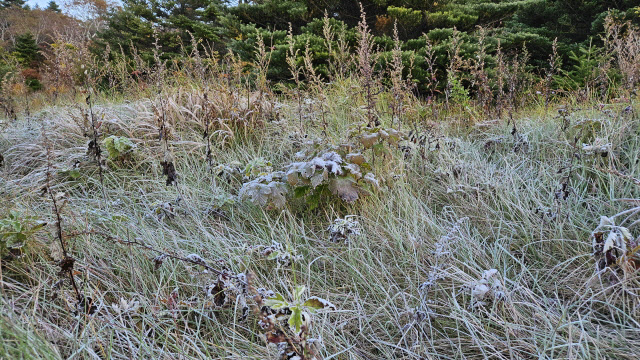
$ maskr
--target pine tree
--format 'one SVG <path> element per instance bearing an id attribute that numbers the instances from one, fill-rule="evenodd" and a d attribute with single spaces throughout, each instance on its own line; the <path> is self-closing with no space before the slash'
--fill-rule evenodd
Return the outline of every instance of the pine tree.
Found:
<path id="1" fill-rule="evenodd" d="M 109 44 L 112 50 L 122 48 L 127 54 L 131 54 L 131 43 L 145 60 L 151 60 L 154 40 L 153 26 L 161 30 L 157 32 L 159 43 L 165 56 L 171 57 L 180 53 L 183 45 L 189 51 L 191 40 L 190 32 L 197 39 L 202 40 L 206 43 L 219 43 L 216 26 L 223 0 L 125 0 L 123 8 L 119 11 L 112 12 L 107 19 L 108 27 L 99 34 L 99 38 L 96 42 L 96 51 L 100 52 Z"/>
<path id="2" fill-rule="evenodd" d="M 37 67 L 37 64 L 42 58 L 40 51 L 35 39 L 31 33 L 26 33 L 16 37 L 16 39 L 13 51 L 14 54 L 20 63 L 25 66 L 34 68 Z"/>
<path id="3" fill-rule="evenodd" d="M 17 7 L 22 7 L 24 6 L 26 1 L 24 0 L 0 0 L 0 8 L 8 8 L 16 6 Z"/>
<path id="4" fill-rule="evenodd" d="M 58 4 L 54 1 L 53 0 L 49 2 L 47 7 L 46 10 L 52 11 L 58 13 L 62 12 L 61 11 L 60 6 L 59 8 Z"/>

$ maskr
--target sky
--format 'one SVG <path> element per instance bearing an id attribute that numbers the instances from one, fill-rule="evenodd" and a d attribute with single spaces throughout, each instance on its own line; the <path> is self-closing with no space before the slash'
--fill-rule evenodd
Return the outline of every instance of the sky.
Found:
<path id="1" fill-rule="evenodd" d="M 38 4 L 41 8 L 46 8 L 50 0 L 27 0 L 27 4 L 33 7 Z M 53 0 L 57 2 L 60 7 L 64 10 L 64 6 L 63 4 L 64 0 Z M 232 4 L 236 4 L 238 0 L 231 0 L 230 3 Z M 120 1 L 115 0 L 118 2 Z"/>

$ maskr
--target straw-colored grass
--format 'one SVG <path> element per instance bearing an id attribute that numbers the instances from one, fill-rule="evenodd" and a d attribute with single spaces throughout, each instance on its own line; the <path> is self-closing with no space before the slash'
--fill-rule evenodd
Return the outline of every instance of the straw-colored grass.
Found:
<path id="1" fill-rule="evenodd" d="M 212 267 L 253 274 L 251 285 L 273 290 L 290 298 L 294 286 L 305 285 L 309 295 L 329 299 L 338 310 L 316 313 L 311 335 L 322 340 L 320 354 L 327 359 L 458 359 L 467 358 L 534 359 L 585 358 L 636 359 L 640 353 L 640 293 L 638 271 L 619 278 L 596 271 L 590 236 L 601 218 L 639 205 L 618 199 L 640 199 L 640 188 L 631 178 L 640 178 L 640 118 L 617 104 L 606 105 L 607 113 L 586 106 L 571 113 L 568 130 L 550 109 L 530 108 L 516 115 L 517 134 L 512 135 L 513 126 L 502 120 L 471 124 L 447 119 L 404 119 L 400 129 L 416 128 L 433 142 L 426 146 L 413 145 L 409 155 L 390 147 L 390 156 L 376 158 L 374 171 L 387 181 L 383 189 L 348 205 L 335 197 L 323 200 L 318 208 L 309 211 L 303 199 L 290 199 L 282 210 L 268 210 L 234 197 L 242 182 L 212 175 L 205 159 L 200 91 L 180 89 L 163 94 L 171 136 L 169 144 L 179 176 L 177 185 L 166 187 L 159 162 L 164 158 L 152 104 L 158 104 L 158 97 L 123 103 L 100 103 L 93 108 L 104 135 L 128 136 L 136 145 L 133 155 L 123 163 L 107 162 L 102 185 L 94 162 L 87 157 L 80 110 L 70 106 L 49 107 L 30 118 L 6 123 L 0 138 L 0 151 L 6 162 L 0 170 L 0 217 L 13 209 L 50 223 L 28 241 L 23 258 L 2 260 L 0 334 L 0 358 L 202 359 L 277 359 L 277 348 L 265 344 L 253 315 L 242 321 L 240 308 L 210 309 L 204 288 L 215 280 L 215 274 L 178 260 L 168 259 L 154 272 L 153 252 L 140 247 L 124 245 L 94 232 L 139 242 L 178 255 L 199 254 Z M 349 81 L 336 83 L 326 90 L 326 130 L 315 113 L 300 127 L 297 103 L 278 98 L 278 121 L 270 121 L 237 104 L 217 104 L 253 120 L 236 127 L 220 123 L 212 137 L 214 164 L 245 163 L 263 157 L 278 171 L 293 161 L 302 141 L 317 137 L 329 145 L 348 141 L 347 127 L 366 118 L 362 99 Z M 53 193 L 60 193 L 64 233 L 86 233 L 66 238 L 81 292 L 99 303 L 96 315 L 74 315 L 75 298 L 67 280 L 58 291 L 52 287 L 60 278 L 55 260 L 60 258 L 51 201 L 44 195 L 48 161 L 44 133 L 52 145 Z M 589 130 L 612 145 L 605 157 L 584 154 L 576 124 L 586 119 L 602 120 L 602 127 Z M 304 257 L 287 269 L 249 249 L 275 241 L 293 248 Z M 327 228 L 336 218 L 355 214 L 363 231 L 348 242 L 330 243 Z M 486 270 L 497 269 L 496 279 L 504 288 L 503 298 L 486 297 L 484 307 L 476 304 L 471 292 Z M 139 302 L 137 308 L 120 314 L 113 306 L 122 300 Z M 166 300 L 175 290 L 179 303 L 173 311 Z M 76 165 L 81 176 L 75 180 L 64 174 Z M 174 207 L 171 215 L 163 211 L 161 204 L 169 202 Z M 616 168 L 628 178 L 605 171 Z M 220 198 L 234 201 L 219 208 Z M 566 200 L 561 192 L 564 182 L 568 190 Z M 637 237 L 638 227 L 629 229 Z"/>

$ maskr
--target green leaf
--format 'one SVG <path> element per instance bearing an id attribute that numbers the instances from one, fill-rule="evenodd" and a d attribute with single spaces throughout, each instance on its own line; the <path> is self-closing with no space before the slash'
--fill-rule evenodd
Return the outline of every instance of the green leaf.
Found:
<path id="1" fill-rule="evenodd" d="M 72 169 L 74 170 L 69 170 L 67 174 L 70 178 L 75 180 L 81 177 L 81 174 L 79 170 L 77 169 Z"/>
<path id="2" fill-rule="evenodd" d="M 302 325 L 302 310 L 298 307 L 289 307 L 292 312 L 292 313 L 289 318 L 288 323 L 291 329 L 298 333 L 300 332 L 300 329 Z"/>
<path id="3" fill-rule="evenodd" d="M 6 248 L 18 249 L 24 246 L 25 243 L 27 239 L 26 235 L 19 233 L 14 237 L 10 237 L 6 244 Z"/>
<path id="4" fill-rule="evenodd" d="M 378 143 L 373 146 L 373 150 L 376 155 L 382 155 L 386 153 L 387 153 L 387 151 L 385 147 L 385 144 L 381 142 L 382 143 Z"/>
<path id="5" fill-rule="evenodd" d="M 39 230 L 45 226 L 47 225 L 47 223 L 42 221 L 39 221 L 35 226 L 31 228 L 30 232 L 35 232 Z"/>
<path id="6" fill-rule="evenodd" d="M 270 307 L 273 309 L 278 309 L 283 308 L 288 306 L 288 304 L 282 295 L 278 293 L 274 297 L 266 299 L 265 301 L 265 305 Z"/>
<path id="7" fill-rule="evenodd" d="M 294 196 L 295 198 L 299 198 L 303 197 L 308 193 L 311 188 L 310 186 L 299 186 L 301 187 L 296 187 L 294 190 Z"/>
<path id="8" fill-rule="evenodd" d="M 295 301 L 297 302 L 300 298 L 301 300 L 302 295 L 304 292 L 306 288 L 305 286 L 297 286 L 294 290 L 293 296 Z"/>

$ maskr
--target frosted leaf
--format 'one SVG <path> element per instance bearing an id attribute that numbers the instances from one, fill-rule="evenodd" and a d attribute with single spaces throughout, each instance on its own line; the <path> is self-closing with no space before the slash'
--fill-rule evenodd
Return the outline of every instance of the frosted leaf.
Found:
<path id="1" fill-rule="evenodd" d="M 162 265 L 164 261 L 168 256 L 167 254 L 163 253 L 154 258 L 153 260 L 154 264 L 154 270 L 158 270 Z"/>
<path id="2" fill-rule="evenodd" d="M 359 153 L 349 153 L 351 154 L 347 154 L 346 157 L 347 161 L 348 161 L 354 164 L 361 165 L 365 162 L 365 159 L 363 155 Z"/>
<path id="3" fill-rule="evenodd" d="M 358 190 L 353 179 L 348 177 L 338 177 L 332 179 L 329 184 L 329 188 L 333 194 L 337 195 L 343 200 L 348 202 L 352 202 L 358 199 Z"/>
<path id="4" fill-rule="evenodd" d="M 327 300 L 314 296 L 308 298 L 302 305 L 313 309 L 324 309 L 337 310 L 336 306 Z"/>
<path id="5" fill-rule="evenodd" d="M 362 174 L 360 168 L 357 164 L 353 163 L 348 163 L 348 164 L 344 166 L 344 169 L 348 170 L 350 174 L 354 176 L 355 179 L 359 179 L 362 178 Z"/>
<path id="6" fill-rule="evenodd" d="M 343 173 L 341 166 L 337 163 L 332 161 L 327 161 L 325 168 L 331 173 L 337 175 L 342 175 Z"/>
<path id="7" fill-rule="evenodd" d="M 630 249 L 633 238 L 631 233 L 626 227 L 616 226 L 612 219 L 605 216 L 600 217 L 600 225 L 593 231 L 591 235 L 593 254 L 596 261 L 596 270 L 602 270 L 608 267 L 614 268 L 618 266 L 621 259 L 627 258 L 628 254 L 628 249 Z"/>
<path id="8" fill-rule="evenodd" d="M 273 181 L 272 179 L 277 176 L 281 176 L 281 174 L 274 173 L 262 176 L 254 180 L 244 184 L 239 191 L 238 196 L 242 199 L 248 199 L 253 203 L 262 206 L 266 206 L 267 204 L 271 204 L 277 208 L 283 208 L 286 202 L 286 195 L 288 191 L 286 184 L 279 181 Z"/>
<path id="9" fill-rule="evenodd" d="M 341 164 L 343 161 L 342 157 L 337 153 L 333 151 L 331 151 L 323 154 L 322 157 L 323 160 L 328 161 L 334 162 L 338 164 Z"/>
<path id="10" fill-rule="evenodd" d="M 292 186 L 296 186 L 299 182 L 300 181 L 299 178 L 298 173 L 295 171 L 291 171 L 287 172 L 287 183 Z"/>
<path id="11" fill-rule="evenodd" d="M 360 141 L 366 150 L 367 149 L 373 147 L 377 142 L 379 138 L 379 134 L 377 133 L 373 133 L 375 134 L 364 134 L 360 139 Z"/>
<path id="12" fill-rule="evenodd" d="M 613 231 L 611 232 L 610 232 L 603 246 L 603 250 L 601 251 L 605 252 L 609 251 L 615 248 L 616 246 L 618 235 Z"/>
<path id="13" fill-rule="evenodd" d="M 132 299 L 129 301 L 123 298 L 120 298 L 119 304 L 113 303 L 112 303 L 111 307 L 114 312 L 119 315 L 127 313 L 136 313 L 140 306 L 139 302 L 134 299 Z"/>
<path id="14" fill-rule="evenodd" d="M 612 226 L 614 226 L 614 223 L 609 217 L 605 216 L 601 216 L 600 221 L 599 227 Z"/>
<path id="15" fill-rule="evenodd" d="M 319 173 L 315 175 L 310 178 L 311 182 L 311 186 L 314 188 L 321 184 L 326 180 L 328 179 L 328 174 L 327 170 L 325 170 L 321 173 Z"/>
<path id="16" fill-rule="evenodd" d="M 374 174 L 370 172 L 363 177 L 364 181 L 372 185 L 377 189 L 381 188 L 380 187 L 379 181 L 376 179 Z"/>
<path id="17" fill-rule="evenodd" d="M 496 269 L 492 269 L 488 270 L 485 270 L 483 273 L 483 278 L 488 280 L 489 279 L 496 275 L 498 272 L 498 270 Z"/>
<path id="18" fill-rule="evenodd" d="M 507 298 L 506 290 L 501 280 L 497 269 L 490 269 L 484 271 L 481 279 L 468 283 L 467 285 L 471 293 L 471 307 L 476 308 L 484 306 L 487 304 L 496 302 L 505 301 Z"/>
<path id="19" fill-rule="evenodd" d="M 606 143 L 606 140 L 602 138 L 596 138 L 592 144 L 583 144 L 582 149 L 586 155 L 590 155 L 599 154 L 604 156 L 611 151 L 612 147 L 612 143 Z"/>
<path id="20" fill-rule="evenodd" d="M 356 219 L 354 215 L 349 215 L 344 218 L 337 218 L 328 228 L 330 235 L 330 242 L 348 241 L 353 237 L 360 234 L 362 230 L 359 223 Z"/>
<path id="21" fill-rule="evenodd" d="M 479 299 L 483 299 L 490 290 L 490 288 L 485 284 L 480 283 L 473 287 L 472 292 L 472 297 Z"/>

